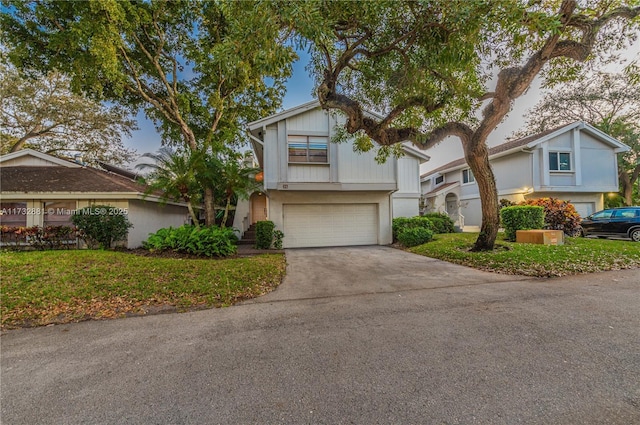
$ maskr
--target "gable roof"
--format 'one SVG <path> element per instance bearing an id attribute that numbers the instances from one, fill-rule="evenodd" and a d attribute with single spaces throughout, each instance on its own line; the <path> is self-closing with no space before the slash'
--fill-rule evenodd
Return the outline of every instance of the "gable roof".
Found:
<path id="1" fill-rule="evenodd" d="M 71 168 L 79 168 L 83 165 L 51 155 L 47 154 L 28 148 L 0 156 L 0 165 L 4 162 L 8 162 L 14 160 L 18 158 L 29 156 L 37 158 L 55 165 Z"/>
<path id="2" fill-rule="evenodd" d="M 247 125 L 250 131 L 256 130 L 282 120 L 305 112 L 320 107 L 320 104 L 318 100 L 314 100 L 291 108 L 260 119 L 249 123 Z"/>
<path id="3" fill-rule="evenodd" d="M 97 197 L 128 199 L 145 199 L 156 202 L 160 201 L 161 192 L 155 191 L 145 196 L 147 186 L 134 180 L 134 174 L 118 167 L 111 171 L 82 165 L 30 149 L 25 149 L 14 153 L 0 156 L 0 191 L 3 196 L 10 196 L 24 198 L 36 193 L 41 196 L 62 196 L 67 197 L 72 194 L 81 197 Z M 34 156 L 52 165 L 2 165 L 3 161 L 9 164 L 11 160 L 26 156 Z M 181 201 L 175 202 L 170 201 L 166 203 L 177 205 L 183 205 Z"/>
<path id="4" fill-rule="evenodd" d="M 321 107 L 320 101 L 316 100 L 311 101 L 269 116 L 252 122 L 247 125 L 250 131 L 250 138 L 258 144 L 253 144 L 259 160 L 260 161 L 262 157 L 262 141 L 251 135 L 251 131 L 254 131 L 277 122 L 303 113 Z M 413 147 L 403 143 L 402 146 L 403 152 L 408 155 L 413 156 L 419 159 L 421 164 L 430 160 L 428 155 Z M 376 113 L 369 111 L 365 111 L 365 114 L 368 114 L 377 119 L 382 119 L 383 117 Z"/>
<path id="5" fill-rule="evenodd" d="M 434 197 L 450 189 L 452 189 L 458 186 L 460 186 L 460 182 L 453 182 L 449 183 L 443 184 L 428 192 L 423 195 L 425 198 L 429 198 Z"/>
<path id="6" fill-rule="evenodd" d="M 89 167 L 72 168 L 64 167 L 36 166 L 11 166 L 9 167 L 0 167 L 0 178 L 2 182 L 2 193 L 17 192 L 21 193 L 34 192 L 67 192 L 90 193 L 142 193 L 146 190 L 145 186 L 125 177 L 115 174 Z"/>
<path id="7" fill-rule="evenodd" d="M 628 151 L 630 148 L 609 135 L 582 121 L 578 121 L 571 124 L 556 127 L 542 132 L 517 139 L 489 148 L 488 152 L 490 160 L 516 152 L 533 148 L 537 145 L 568 131 L 575 129 L 584 130 L 606 144 L 610 145 L 616 153 Z M 450 162 L 421 175 L 421 179 L 423 180 L 435 174 L 452 171 L 468 166 L 464 157 Z"/>

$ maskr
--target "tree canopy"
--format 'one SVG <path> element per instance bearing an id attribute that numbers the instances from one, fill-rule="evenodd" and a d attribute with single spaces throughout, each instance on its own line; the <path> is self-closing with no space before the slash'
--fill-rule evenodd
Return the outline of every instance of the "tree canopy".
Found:
<path id="1" fill-rule="evenodd" d="M 0 69 L 0 127 L 2 131 L 2 147 L 0 153 L 14 152 L 27 147 L 50 154 L 65 154 L 71 156 L 77 153 L 83 154 L 83 160 L 90 163 L 100 161 L 116 164 L 123 164 L 134 159 L 135 151 L 124 146 L 122 138 L 136 128 L 136 124 L 122 108 L 105 106 L 84 96 L 75 94 L 70 90 L 68 78 L 57 72 L 51 72 L 38 78 L 25 78 L 13 67 L 2 65 Z"/>
<path id="2" fill-rule="evenodd" d="M 637 35 L 639 8 L 637 1 L 587 1 L 579 3 L 575 0 L 523 2 L 511 0 L 450 2 L 433 0 L 429 2 L 398 1 L 388 2 L 323 2 L 293 3 L 293 8 L 306 8 L 309 21 L 299 18 L 293 24 L 303 38 L 310 41 L 314 55 L 318 97 L 324 108 L 338 109 L 347 115 L 346 131 L 358 138 L 369 137 L 384 147 L 408 140 L 422 148 L 430 148 L 451 135 L 461 140 L 467 162 L 476 178 L 482 203 L 482 227 L 474 249 L 483 250 L 493 248 L 499 225 L 497 188 L 488 157 L 487 138 L 509 112 L 515 100 L 526 91 L 538 75 L 551 82 L 573 77 L 581 63 L 600 52 L 623 45 Z M 363 112 L 369 106 L 383 114 L 383 118 L 375 119 Z M 489 85 L 491 75 L 496 75 L 494 88 Z"/>
<path id="3" fill-rule="evenodd" d="M 180 146 L 193 151 L 214 150 L 237 140 L 244 121 L 256 119 L 274 111 L 279 105 L 284 89 L 283 81 L 290 73 L 290 64 L 295 56 L 293 49 L 281 42 L 281 24 L 264 8 L 255 7 L 255 2 L 207 1 L 159 1 L 132 2 L 112 0 L 77 2 L 35 0 L 29 1 L 8 1 L 10 8 L 4 9 L 1 18 L 3 39 L 8 47 L 8 56 L 16 66 L 28 72 L 57 70 L 70 76 L 72 89 L 84 91 L 99 100 L 109 100 L 134 110 L 142 109 L 162 133 L 164 144 Z M 204 200 L 207 225 L 214 222 L 213 187 L 204 187 Z"/>

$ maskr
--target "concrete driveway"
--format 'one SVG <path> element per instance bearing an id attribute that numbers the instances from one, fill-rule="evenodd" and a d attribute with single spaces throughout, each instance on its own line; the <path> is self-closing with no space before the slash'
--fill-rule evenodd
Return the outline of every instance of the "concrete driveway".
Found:
<path id="1" fill-rule="evenodd" d="M 640 272 L 631 270 L 548 280 L 522 279 L 479 272 L 383 247 L 287 250 L 288 275 L 281 288 L 266 297 L 232 308 L 11 331 L 1 336 L 1 423 L 12 424 L 116 424 L 344 424 L 640 424 Z"/>
<path id="2" fill-rule="evenodd" d="M 526 277 L 502 275 L 476 270 L 382 246 L 367 246 L 363 247 L 344 247 L 313 249 L 287 249 L 287 274 L 282 286 L 273 293 L 249 302 L 265 302 L 312 298 L 337 297 L 348 295 L 389 293 L 440 288 L 452 286 L 481 284 L 489 282 L 501 282 L 527 279 Z"/>

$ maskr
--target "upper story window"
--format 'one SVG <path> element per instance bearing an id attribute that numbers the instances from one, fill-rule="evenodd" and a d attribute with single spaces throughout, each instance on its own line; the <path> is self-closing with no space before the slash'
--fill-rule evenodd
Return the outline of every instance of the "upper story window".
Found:
<path id="1" fill-rule="evenodd" d="M 463 184 L 476 182 L 475 181 L 475 178 L 471 170 L 472 169 L 464 169 L 462 172 L 462 176 Z"/>
<path id="2" fill-rule="evenodd" d="M 288 161 L 291 163 L 319 163 L 324 164 L 328 163 L 328 137 L 324 136 L 310 136 L 288 135 Z"/>
<path id="3" fill-rule="evenodd" d="M 571 154 L 568 152 L 549 152 L 549 167 L 550 171 L 572 171 L 571 158 Z"/>
<path id="4" fill-rule="evenodd" d="M 435 178 L 435 185 L 438 185 L 444 182 L 444 177 L 445 176 L 441 175 Z"/>

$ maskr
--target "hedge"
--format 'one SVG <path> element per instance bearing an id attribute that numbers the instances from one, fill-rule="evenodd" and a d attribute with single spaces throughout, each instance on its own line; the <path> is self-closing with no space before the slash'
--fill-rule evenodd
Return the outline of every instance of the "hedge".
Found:
<path id="1" fill-rule="evenodd" d="M 512 206 L 502 208 L 500 212 L 503 228 L 504 226 L 506 238 L 513 242 L 516 238 L 516 230 L 542 229 L 544 226 L 544 208 L 539 206 Z"/>

